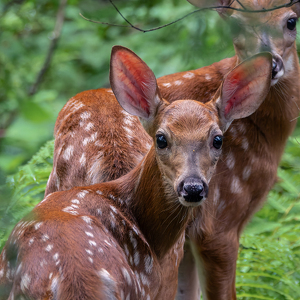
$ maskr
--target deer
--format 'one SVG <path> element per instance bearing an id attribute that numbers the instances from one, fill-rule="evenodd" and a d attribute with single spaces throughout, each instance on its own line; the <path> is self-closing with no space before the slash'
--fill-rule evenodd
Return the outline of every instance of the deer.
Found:
<path id="1" fill-rule="evenodd" d="M 185 237 L 185 228 L 194 208 L 203 204 L 208 194 L 208 186 L 222 151 L 223 134 L 233 120 L 252 114 L 261 104 L 269 90 L 271 80 L 272 58 L 270 53 L 256 55 L 238 66 L 227 75 L 222 85 L 213 98 L 205 104 L 192 100 L 180 100 L 169 103 L 161 97 L 154 74 L 148 66 L 132 50 L 119 46 L 113 46 L 110 67 L 110 81 L 114 95 L 104 88 L 101 92 L 103 105 L 109 105 L 116 98 L 120 105 L 128 114 L 137 116 L 153 142 L 151 148 L 138 165 L 127 174 L 113 181 L 51 193 L 35 207 L 33 211 L 16 225 L 2 252 L 0 262 L 0 282 L 6 298 L 11 299 L 25 297 L 31 299 L 109 299 L 174 299 L 177 290 L 175 285 L 166 293 L 161 283 L 164 276 L 164 258 L 170 251 L 178 256 L 175 263 L 178 267 Z M 172 272 L 177 274 L 176 266 Z"/>
<path id="2" fill-rule="evenodd" d="M 177 299 L 199 299 L 200 284 L 204 300 L 229 300 L 236 299 L 235 283 L 235 274 L 239 243 L 239 238 L 243 229 L 252 216 L 263 204 L 269 191 L 277 180 L 277 169 L 287 140 L 294 130 L 299 111 L 300 100 L 299 89 L 299 64 L 296 46 L 296 25 L 300 12 L 300 2 L 290 1 L 292 5 L 277 10 L 260 13 L 249 13 L 236 10 L 243 8 L 249 10 L 271 9 L 286 2 L 282 1 L 259 0 L 255 1 L 245 0 L 236 1 L 224 0 L 189 0 L 193 4 L 200 7 L 219 5 L 218 12 L 225 22 L 235 22 L 236 30 L 233 34 L 235 56 L 196 70 L 191 70 L 164 76 L 157 80 L 159 89 L 163 98 L 170 102 L 182 99 L 192 99 L 205 103 L 211 100 L 227 74 L 242 61 L 261 51 L 268 51 L 273 55 L 271 87 L 261 106 L 250 116 L 234 121 L 224 135 L 226 142 L 216 168 L 216 172 L 210 182 L 210 190 L 207 201 L 198 209 L 193 209 L 194 220 L 188 226 L 183 259 L 179 268 L 178 292 Z M 59 114 L 55 127 L 55 146 L 53 166 L 45 194 L 60 190 L 66 190 L 72 187 L 108 181 L 126 174 L 140 162 L 152 144 L 150 137 L 143 130 L 136 117 L 127 116 L 120 110 L 116 100 L 110 103 L 110 110 L 114 110 L 114 119 L 109 115 L 101 103 L 102 88 L 83 92 L 70 99 Z M 166 261 L 166 267 L 172 268 L 172 255 Z M 169 287 L 171 279 L 167 276 L 165 285 Z M 76 136 L 81 136 L 84 142 L 77 141 Z"/>

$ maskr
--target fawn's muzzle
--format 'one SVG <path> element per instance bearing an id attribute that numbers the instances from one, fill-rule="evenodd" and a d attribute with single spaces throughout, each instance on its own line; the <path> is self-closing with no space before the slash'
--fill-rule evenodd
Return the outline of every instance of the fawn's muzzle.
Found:
<path id="1" fill-rule="evenodd" d="M 180 183 L 178 187 L 178 193 L 180 197 L 183 197 L 186 202 L 199 202 L 208 196 L 208 187 L 206 183 L 202 180 L 198 178 L 187 178 Z"/>
<path id="2" fill-rule="evenodd" d="M 280 55 L 273 55 L 272 73 L 272 82 L 276 83 L 281 76 L 283 76 L 284 72 L 283 60 L 282 59 Z"/>

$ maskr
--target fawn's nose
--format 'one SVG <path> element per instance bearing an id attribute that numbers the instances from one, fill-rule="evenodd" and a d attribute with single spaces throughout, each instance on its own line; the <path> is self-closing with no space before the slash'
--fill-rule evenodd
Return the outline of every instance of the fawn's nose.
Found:
<path id="1" fill-rule="evenodd" d="M 277 81 L 284 73 L 283 61 L 280 55 L 273 55 L 272 73 L 272 78 L 273 82 L 275 79 L 277 83 Z"/>
<path id="2" fill-rule="evenodd" d="M 208 193 L 208 187 L 206 183 L 202 180 L 198 178 L 187 178 L 180 183 L 178 187 L 178 195 L 183 198 L 185 202 L 192 203 L 196 203 L 194 204 L 200 203 L 203 199 L 207 197 Z"/>

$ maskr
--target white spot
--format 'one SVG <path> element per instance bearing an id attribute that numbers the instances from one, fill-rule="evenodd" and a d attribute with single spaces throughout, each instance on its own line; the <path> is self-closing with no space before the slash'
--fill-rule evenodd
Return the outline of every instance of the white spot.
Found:
<path id="1" fill-rule="evenodd" d="M 92 263 L 93 263 L 93 259 L 90 257 L 88 257 L 89 261 Z"/>
<path id="2" fill-rule="evenodd" d="M 124 292 L 122 289 L 120 293 L 121 300 L 125 300 Z"/>
<path id="3" fill-rule="evenodd" d="M 231 136 L 232 134 L 232 139 L 236 138 L 237 134 L 237 132 L 234 126 L 231 126 L 230 130 Z"/>
<path id="4" fill-rule="evenodd" d="M 53 249 L 53 245 L 51 244 L 50 244 L 44 249 L 49 252 Z"/>
<path id="5" fill-rule="evenodd" d="M 102 145 L 98 139 L 94 144 L 94 145 L 98 147 L 102 147 L 103 145 L 103 143 Z"/>
<path id="6" fill-rule="evenodd" d="M 29 245 L 30 247 L 31 245 L 34 241 L 34 238 L 31 238 L 28 243 Z"/>
<path id="7" fill-rule="evenodd" d="M 54 261 L 57 261 L 59 256 L 58 252 L 57 254 L 56 252 L 53 256 Z"/>
<path id="8" fill-rule="evenodd" d="M 145 256 L 144 260 L 145 266 L 145 270 L 147 274 L 150 274 L 152 272 L 153 264 L 153 259 L 150 255 L 146 255 L 148 256 Z"/>
<path id="9" fill-rule="evenodd" d="M 144 288 L 142 288 L 141 293 L 143 297 L 145 296 L 145 292 Z"/>
<path id="10" fill-rule="evenodd" d="M 80 158 L 79 163 L 80 161 L 81 166 L 85 166 L 86 162 L 86 160 L 85 153 L 83 153 Z"/>
<path id="11" fill-rule="evenodd" d="M 134 225 L 132 228 L 134 232 L 138 235 L 140 235 L 140 232 L 136 226 Z"/>
<path id="12" fill-rule="evenodd" d="M 84 250 L 90 255 L 93 255 L 93 252 L 91 250 L 87 249 Z"/>
<path id="13" fill-rule="evenodd" d="M 110 205 L 111 210 L 116 214 L 117 214 L 117 210 L 114 206 Z"/>
<path id="14" fill-rule="evenodd" d="M 165 87 L 171 87 L 171 84 L 169 83 L 163 83 L 162 85 Z"/>
<path id="15" fill-rule="evenodd" d="M 105 252 L 103 250 L 100 246 L 98 249 L 98 252 L 103 253 Z"/>
<path id="16" fill-rule="evenodd" d="M 78 215 L 79 213 L 76 211 L 75 211 L 73 207 L 69 206 L 70 207 L 67 207 L 61 210 L 63 211 L 70 214 L 74 215 Z"/>
<path id="17" fill-rule="evenodd" d="M 243 171 L 242 177 L 243 175 L 243 180 L 246 181 L 248 180 L 251 174 L 251 166 L 246 166 Z"/>
<path id="18" fill-rule="evenodd" d="M 85 233 L 87 236 L 94 237 L 93 233 L 89 232 L 86 231 Z"/>
<path id="19" fill-rule="evenodd" d="M 226 201 L 222 200 L 220 200 L 218 205 L 217 208 L 217 213 L 221 213 L 224 209 L 226 206 Z"/>
<path id="20" fill-rule="evenodd" d="M 77 197 L 82 198 L 84 198 L 87 193 L 88 195 L 89 191 L 85 190 L 83 190 L 77 194 Z"/>
<path id="21" fill-rule="evenodd" d="M 103 290 L 102 288 L 104 298 L 102 299 L 117 300 L 117 299 L 114 295 L 116 291 L 116 282 L 115 282 L 113 277 L 105 269 L 101 269 L 98 273 L 101 280 L 103 284 Z"/>
<path id="22" fill-rule="evenodd" d="M 233 176 L 233 178 L 231 184 L 231 191 L 232 193 L 236 193 L 237 194 L 242 192 L 242 189 L 239 178 L 237 176 Z"/>
<path id="23" fill-rule="evenodd" d="M 80 204 L 80 201 L 76 199 L 74 199 L 70 201 L 72 202 L 70 203 L 79 204 Z"/>
<path id="24" fill-rule="evenodd" d="M 70 145 L 69 148 L 68 146 L 63 155 L 63 156 L 65 160 L 69 160 L 71 156 L 72 154 L 73 156 L 74 146 Z"/>
<path id="25" fill-rule="evenodd" d="M 234 156 L 232 152 L 231 152 L 227 154 L 226 162 L 227 166 L 231 171 L 235 165 L 235 160 Z"/>
<path id="26" fill-rule="evenodd" d="M 211 80 L 211 76 L 208 74 L 206 74 L 205 77 L 206 80 Z"/>
<path id="27" fill-rule="evenodd" d="M 81 113 L 80 117 L 82 118 L 80 119 L 87 119 L 91 117 L 91 113 L 86 111 L 86 112 Z"/>
<path id="28" fill-rule="evenodd" d="M 141 280 L 144 285 L 149 286 L 150 286 L 150 281 L 148 279 L 146 275 L 141 272 L 140 275 Z"/>
<path id="29" fill-rule="evenodd" d="M 102 212 L 101 209 L 97 209 L 97 213 L 101 216 L 102 216 Z"/>
<path id="30" fill-rule="evenodd" d="M 70 206 L 74 208 L 74 209 L 78 209 L 80 207 L 77 205 L 73 204 Z"/>
<path id="31" fill-rule="evenodd" d="M 116 225 L 114 221 L 112 220 L 110 221 L 112 230 L 114 230 Z"/>
<path id="32" fill-rule="evenodd" d="M 111 245 L 107 240 L 103 241 L 109 246 L 111 246 Z"/>
<path id="33" fill-rule="evenodd" d="M 90 122 L 86 125 L 85 130 L 87 131 L 91 130 L 94 126 L 94 124 Z"/>
<path id="34" fill-rule="evenodd" d="M 215 186 L 214 193 L 214 199 L 213 197 L 214 201 L 213 199 L 214 204 L 218 204 L 218 203 L 220 196 L 220 191 L 218 185 L 216 188 Z"/>
<path id="35" fill-rule="evenodd" d="M 122 267 L 122 268 L 121 270 L 124 277 L 128 285 L 131 285 L 132 283 L 132 281 L 130 275 L 127 270 L 126 268 Z"/>
<path id="36" fill-rule="evenodd" d="M 84 104 L 80 103 L 79 104 L 77 100 L 76 104 L 74 101 L 74 105 L 72 109 L 72 113 L 73 113 L 79 109 L 85 106 Z"/>
<path id="37" fill-rule="evenodd" d="M 124 244 L 124 250 L 127 257 L 129 256 L 129 251 L 127 245 L 128 244 Z"/>
<path id="38" fill-rule="evenodd" d="M 83 140 L 83 145 L 86 146 L 87 144 L 95 141 L 97 137 L 97 132 L 96 132 L 93 134 L 89 137 L 88 137 Z"/>
<path id="39" fill-rule="evenodd" d="M 246 128 L 244 124 L 245 123 L 240 122 L 239 126 L 239 130 L 241 134 L 245 134 L 246 132 Z"/>
<path id="40" fill-rule="evenodd" d="M 134 249 L 137 247 L 137 240 L 134 238 L 133 233 L 131 230 L 129 233 L 130 240 L 132 244 Z"/>
<path id="41" fill-rule="evenodd" d="M 18 267 L 16 271 L 17 276 L 20 272 L 22 268 L 22 262 L 21 262 Z M 3 275 L 3 273 L 1 277 L 1 270 L 0 272 L 0 279 Z M 2 270 L 3 270 L 3 269 L 2 268 Z"/>
<path id="42" fill-rule="evenodd" d="M 190 72 L 187 72 L 184 76 L 183 74 L 183 78 L 191 79 L 192 78 L 196 75 L 195 74 Z"/>
<path id="43" fill-rule="evenodd" d="M 140 261 L 140 256 L 138 251 L 137 250 L 134 254 L 134 263 L 137 267 Z"/>
<path id="44" fill-rule="evenodd" d="M 42 239 L 45 243 L 48 239 L 49 241 L 49 236 L 46 234 L 45 233 L 42 237 Z"/>
<path id="45" fill-rule="evenodd" d="M 26 273 L 25 273 L 22 278 L 21 281 L 20 286 L 22 291 L 23 291 L 24 293 L 26 288 L 27 290 L 30 283 L 31 279 L 29 275 Z"/>
<path id="46" fill-rule="evenodd" d="M 248 141 L 246 137 L 243 137 L 242 140 L 242 146 L 241 144 L 242 147 L 245 151 L 248 150 L 249 145 Z"/>
<path id="47" fill-rule="evenodd" d="M 58 277 L 57 277 L 53 278 L 53 279 L 51 283 L 51 289 L 54 294 L 58 293 L 57 292 L 58 286 Z"/>
<path id="48" fill-rule="evenodd" d="M 180 80 L 178 80 L 173 83 L 177 86 L 178 86 L 182 84 L 182 81 Z"/>
<path id="49" fill-rule="evenodd" d="M 86 216 L 81 216 L 81 217 L 87 224 L 91 225 L 92 221 L 92 219 L 90 217 Z"/>
<path id="50" fill-rule="evenodd" d="M 53 275 L 53 273 L 50 273 L 49 275 L 49 279 L 50 281 Z"/>
<path id="51" fill-rule="evenodd" d="M 96 193 L 100 195 L 103 195 L 103 192 L 99 190 L 97 190 Z"/>
<path id="52" fill-rule="evenodd" d="M 47 265 L 47 263 L 45 259 L 43 259 L 40 263 L 40 265 L 43 269 L 44 265 Z"/>
<path id="53" fill-rule="evenodd" d="M 151 298 L 149 294 L 148 293 L 146 300 L 151 300 Z"/>
<path id="54" fill-rule="evenodd" d="M 0 271 L 0 278 L 2 278 L 4 274 L 4 270 L 3 267 Z"/>
<path id="55" fill-rule="evenodd" d="M 123 127 L 123 128 L 127 133 L 129 137 L 132 137 L 133 136 L 133 132 L 130 128 L 126 127 Z"/>
<path id="56" fill-rule="evenodd" d="M 38 230 L 41 226 L 43 222 L 39 222 L 34 225 L 35 230 Z"/>
<path id="57" fill-rule="evenodd" d="M 96 248 L 97 245 L 95 241 L 91 240 L 89 240 L 89 243 L 91 246 L 95 246 Z"/>

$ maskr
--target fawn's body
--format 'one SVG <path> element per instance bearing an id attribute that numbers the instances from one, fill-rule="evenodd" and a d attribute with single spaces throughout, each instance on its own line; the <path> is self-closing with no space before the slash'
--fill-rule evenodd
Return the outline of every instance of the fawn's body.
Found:
<path id="1" fill-rule="evenodd" d="M 137 56 L 128 49 L 117 46 L 112 51 L 110 80 L 115 94 L 119 102 L 129 113 L 137 115 L 154 142 L 149 151 L 143 159 L 131 172 L 116 180 L 87 187 L 78 187 L 48 195 L 30 214 L 16 225 L 2 252 L 0 260 L 0 299 L 13 299 L 23 297 L 31 299 L 86 300 L 98 299 L 105 300 L 175 299 L 176 291 L 177 272 L 182 253 L 186 225 L 192 215 L 192 208 L 199 205 L 206 199 L 208 192 L 208 184 L 212 177 L 221 153 L 223 133 L 234 119 L 246 116 L 254 112 L 263 100 L 270 87 L 271 55 L 267 53 L 255 57 L 240 65 L 228 74 L 223 84 L 211 101 L 205 104 L 191 100 L 177 101 L 170 104 L 161 98 L 153 73 Z M 102 90 L 104 106 L 116 100 L 108 90 Z M 64 150 L 65 159 L 72 157 L 73 151 Z M 256 82 L 257 77 L 261 77 L 262 85 Z"/>
<path id="2" fill-rule="evenodd" d="M 235 269 L 239 236 L 243 227 L 256 210 L 259 209 L 276 180 L 277 168 L 288 137 L 294 129 L 299 112 L 300 100 L 299 84 L 300 80 L 299 66 L 295 42 L 296 34 L 295 21 L 299 16 L 300 4 L 296 2 L 293 6 L 262 14 L 247 14 L 230 10 L 220 11 L 222 15 L 231 14 L 231 18 L 237 21 L 236 29 L 241 28 L 234 40 L 236 56 L 197 70 L 168 75 L 157 80 L 162 96 L 171 102 L 180 99 L 193 99 L 204 102 L 209 101 L 219 87 L 225 75 L 244 58 L 263 50 L 270 51 L 274 56 L 272 87 L 261 107 L 250 117 L 234 121 L 225 135 L 226 144 L 215 175 L 211 180 L 209 199 L 198 212 L 195 220 L 188 229 L 188 234 L 191 239 L 192 250 L 199 269 L 204 299 L 217 300 L 235 299 Z M 64 190 L 76 185 L 82 185 L 115 179 L 131 170 L 139 162 L 150 147 L 151 141 L 135 117 L 128 117 L 122 113 L 116 102 L 112 106 L 115 112 L 114 120 L 107 114 L 98 100 L 101 90 L 82 92 L 70 100 L 61 112 L 57 121 L 55 131 L 56 139 L 55 143 L 54 166 L 45 194 L 58 190 Z M 187 266 L 179 279 L 179 284 L 183 282 L 178 295 L 179 299 L 199 299 L 197 281 L 190 277 L 195 275 L 195 269 L 190 269 L 193 264 L 189 261 L 183 261 Z M 240 1 L 248 9 L 270 8 L 285 3 L 284 1 L 248 1 Z M 206 1 L 206 3 L 229 5 L 232 1 Z M 82 136 L 83 142 L 73 140 L 76 135 Z M 203 0 L 190 1 L 200 6 Z M 109 142 L 109 137 L 118 137 L 113 143 Z M 236 8 L 242 7 L 235 1 L 232 5 Z M 188 245 L 185 251 L 192 251 Z M 72 151 L 67 150 L 70 146 L 74 147 Z M 90 153 L 88 158 L 84 153 Z M 73 174 L 76 179 L 72 182 Z"/>

